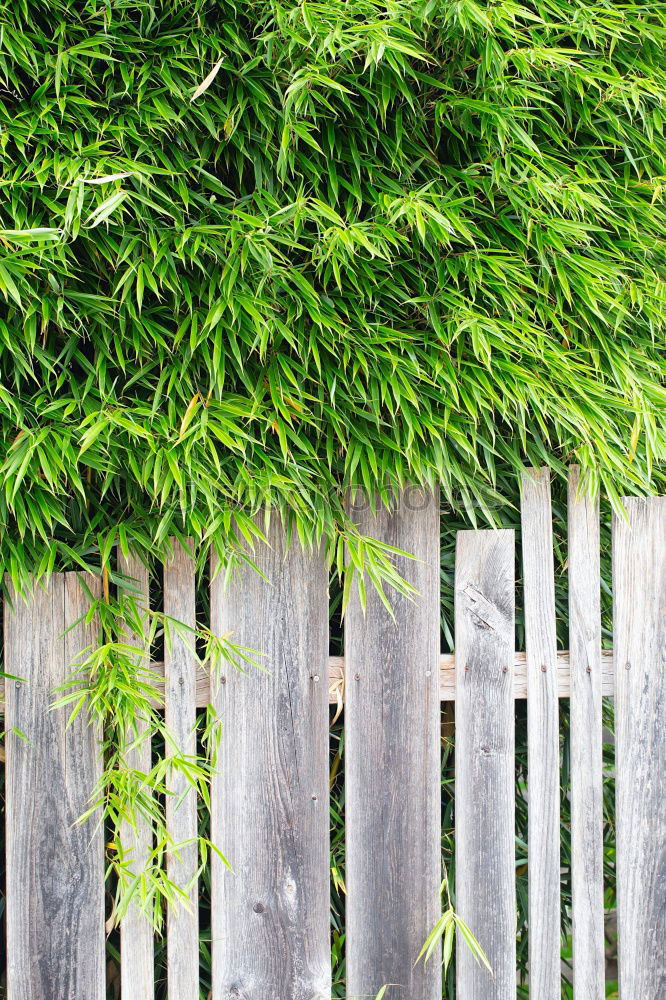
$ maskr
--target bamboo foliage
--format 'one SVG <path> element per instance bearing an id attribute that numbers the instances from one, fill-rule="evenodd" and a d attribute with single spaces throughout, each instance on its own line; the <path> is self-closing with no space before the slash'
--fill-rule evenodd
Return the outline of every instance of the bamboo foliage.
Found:
<path id="1" fill-rule="evenodd" d="M 230 507 L 245 533 L 261 500 L 292 510 L 305 537 L 327 536 L 331 558 L 343 564 L 341 540 L 354 540 L 340 500 L 345 486 L 439 480 L 446 499 L 469 506 L 493 502 L 497 470 L 575 459 L 592 488 L 644 490 L 663 452 L 664 182 L 664 4 L 500 0 L 496 3 L 330 0 L 315 3 L 119 2 L 52 0 L 47 4 L 0 3 L 0 60 L 3 179 L 0 209 L 0 431 L 4 445 L 0 510 L 0 563 L 19 583 L 27 570 L 93 563 L 119 539 L 137 550 L 161 551 L 169 534 L 212 540 L 223 554 L 237 548 Z M 354 543 L 380 579 L 392 573 L 381 553 Z"/>

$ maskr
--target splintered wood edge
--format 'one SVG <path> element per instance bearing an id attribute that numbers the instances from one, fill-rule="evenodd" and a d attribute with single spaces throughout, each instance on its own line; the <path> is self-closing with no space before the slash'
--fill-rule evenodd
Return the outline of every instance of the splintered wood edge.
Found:
<path id="1" fill-rule="evenodd" d="M 341 706 L 344 704 L 344 657 L 329 656 L 329 704 Z M 455 654 L 441 654 L 440 659 L 440 700 L 445 701 L 455 701 Z M 557 676 L 558 695 L 561 699 L 571 696 L 569 651 L 565 650 L 557 653 Z M 514 698 L 519 699 L 527 699 L 527 676 L 526 653 L 517 651 L 514 660 Z M 614 659 L 612 650 L 602 651 L 602 696 L 614 696 Z M 210 702 L 210 675 L 203 669 L 199 669 L 197 675 L 197 706 L 204 707 Z M 5 684 L 14 682 L 0 677 L 0 712 L 4 711 L 4 694 Z M 164 663 L 159 661 L 152 664 L 153 669 L 162 679 L 164 674 Z M 158 688 L 164 682 L 158 681 Z"/>

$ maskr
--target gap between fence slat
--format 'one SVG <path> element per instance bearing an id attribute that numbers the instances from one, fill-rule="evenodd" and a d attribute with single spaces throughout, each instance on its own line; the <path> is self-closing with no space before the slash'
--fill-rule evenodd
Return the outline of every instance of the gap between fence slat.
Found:
<path id="1" fill-rule="evenodd" d="M 460 531 L 457 536 L 455 582 L 456 679 L 457 687 L 455 733 L 456 901 L 459 914 L 477 938 L 492 967 L 493 975 L 477 962 L 459 933 L 457 942 L 456 993 L 459 1000 L 516 1000 L 515 791 L 515 730 L 512 673 L 513 666 L 515 603 L 514 564 L 515 532 L 508 530 L 496 531 Z"/>
<path id="2" fill-rule="evenodd" d="M 438 677 L 439 625 L 439 502 L 437 494 L 415 495 L 408 489 L 399 495 L 394 513 L 380 507 L 374 519 L 368 505 L 350 511 L 362 532 L 418 557 L 414 560 L 399 559 L 398 567 L 420 595 L 413 602 L 396 596 L 393 602 L 394 620 L 369 585 L 365 615 L 354 587 L 345 618 L 345 645 L 347 666 L 345 736 L 346 904 L 346 958 L 347 996 L 374 998 L 384 984 L 397 984 L 401 988 L 387 991 L 412 1000 L 435 1000 L 441 996 L 441 972 L 436 951 L 427 964 L 415 960 L 441 912 L 439 897 L 441 861 L 440 738 Z"/>
<path id="3" fill-rule="evenodd" d="M 666 855 L 664 851 L 664 831 L 666 827 L 666 497 L 643 499 L 625 499 L 626 519 L 616 514 L 613 520 L 613 585 L 614 641 L 617 658 L 615 707 L 618 955 L 620 996 L 632 1000 L 663 1000 L 666 977 L 666 936 L 664 932 L 664 906 L 666 879 Z"/>
<path id="4" fill-rule="evenodd" d="M 602 696 L 602 658 L 601 643 L 599 502 L 580 492 L 580 476 L 578 467 L 572 467 L 569 474 L 568 495 L 568 560 L 571 699 L 570 703 L 571 841 L 573 968 L 574 992 L 577 1000 L 597 1000 L 604 995 L 605 963 L 603 863 Z"/>
<path id="5" fill-rule="evenodd" d="M 553 542 L 549 468 L 526 470 L 521 485 L 521 515 L 525 629 L 527 662 L 528 802 L 529 989 L 541 1000 L 561 1000 L 560 919 L 560 805 L 559 718 Z"/>
<path id="6" fill-rule="evenodd" d="M 328 573 L 323 551 L 305 552 L 295 536 L 287 552 L 287 537 L 277 512 L 272 512 L 267 545 L 257 544 L 252 557 L 265 579 L 248 566 L 241 567 L 224 590 L 222 573 L 211 584 L 211 625 L 216 636 L 231 633 L 233 642 L 265 654 L 258 667 L 248 667 L 245 674 L 231 666 L 224 668 L 213 700 L 223 726 L 218 769 L 212 780 L 211 825 L 213 842 L 224 852 L 234 872 L 227 871 L 218 856 L 212 858 L 212 996 L 217 998 L 330 1000 L 331 992 L 329 832 L 327 656 L 328 638 Z"/>
<path id="7" fill-rule="evenodd" d="M 120 924 L 121 946 L 121 988 L 123 1000 L 154 1000 L 154 938 L 152 924 L 148 916 L 142 911 L 137 903 L 132 902 Z M 121 842 L 123 855 L 128 860 L 130 869 L 138 875 L 147 863 L 152 847 L 150 826 L 141 813 L 137 811 L 135 827 L 125 821 L 121 827 Z M 138 594 L 132 593 L 141 609 L 148 610 L 150 605 L 148 571 L 140 560 L 132 556 L 126 558 L 118 548 L 118 567 L 121 573 L 132 580 Z M 145 738 L 127 753 L 127 765 L 140 774 L 147 774 L 151 768 L 151 738 Z M 123 640 L 139 649 L 145 647 L 145 637 L 128 633 Z M 146 732 L 146 722 L 137 719 L 136 733 L 138 737 Z M 137 655 L 137 664 L 144 668 L 148 665 L 146 659 Z"/>
<path id="8" fill-rule="evenodd" d="M 177 849 L 167 855 L 167 875 L 185 895 L 175 906 L 169 906 L 167 916 L 167 979 L 169 1000 L 199 1000 L 199 936 L 197 872 L 198 862 L 196 790 L 179 770 L 171 770 L 168 780 L 169 797 L 166 802 L 167 829 Z M 165 722 L 169 734 L 174 740 L 179 752 L 191 760 L 196 754 L 196 689 L 197 659 L 193 635 L 189 635 L 171 625 L 169 629 L 169 641 L 165 635 Z M 172 559 L 164 568 L 164 615 L 178 621 L 194 630 L 196 626 L 195 571 L 193 557 L 174 538 Z"/>
<path id="9" fill-rule="evenodd" d="M 5 602 L 5 670 L 23 680 L 8 680 L 6 714 L 7 961 L 7 987 L 10 1000 L 36 1000 L 47 997 L 103 999 L 105 995 L 103 833 L 95 817 L 80 825 L 76 822 L 87 809 L 101 773 L 97 726 L 90 726 L 85 707 L 68 727 L 71 708 L 49 709 L 62 692 L 57 691 L 77 668 L 76 657 L 96 640 L 95 623 L 79 623 L 68 632 L 64 631 L 88 611 L 89 601 L 76 574 L 53 574 L 46 588 L 37 587 L 26 603 L 7 586 L 13 609 Z M 99 579 L 83 576 L 93 594 L 99 593 Z"/>

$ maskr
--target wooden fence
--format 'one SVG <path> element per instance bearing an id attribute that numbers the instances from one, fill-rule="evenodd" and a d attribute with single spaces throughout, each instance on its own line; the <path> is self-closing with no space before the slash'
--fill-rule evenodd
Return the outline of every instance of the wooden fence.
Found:
<path id="1" fill-rule="evenodd" d="M 213 697 L 224 724 L 220 767 L 212 786 L 212 837 L 232 863 L 234 874 L 212 859 L 212 1000 L 329 1000 L 330 990 L 328 707 L 345 693 L 346 961 L 348 998 L 371 998 L 388 983 L 387 999 L 434 1000 L 442 996 L 439 965 L 414 961 L 440 912 L 440 700 L 456 698 L 455 798 L 457 910 L 476 934 L 493 968 L 492 977 L 458 941 L 456 983 L 458 1000 L 514 1000 L 517 991 L 514 790 L 514 698 L 528 697 L 530 995 L 537 1000 L 560 998 L 560 798 L 558 698 L 570 698 L 574 992 L 577 1000 L 600 1000 L 604 995 L 604 913 L 602 847 L 602 695 L 614 694 L 616 711 L 617 871 L 620 995 L 623 1000 L 663 1000 L 666 994 L 664 941 L 666 794 L 666 498 L 630 499 L 613 526 L 614 654 L 601 652 L 598 507 L 577 494 L 577 470 L 571 470 L 569 495 L 569 652 L 557 652 L 550 487 L 547 473 L 528 474 L 523 483 L 522 536 L 526 653 L 514 652 L 515 546 L 512 531 L 463 531 L 458 534 L 455 579 L 455 657 L 439 655 L 439 506 L 436 496 L 405 492 L 393 513 L 356 511 L 362 530 L 419 557 L 400 566 L 420 595 L 414 602 L 396 598 L 393 620 L 371 589 L 365 616 L 353 597 L 345 621 L 345 659 L 328 657 L 328 576 L 322 553 L 306 554 L 295 541 L 287 551 L 277 518 L 256 560 L 267 579 L 245 569 L 225 590 L 219 578 L 211 586 L 211 629 L 266 653 L 267 674 L 227 671 Z M 94 639 L 89 626 L 63 633 L 86 605 L 77 574 L 62 574 L 5 613 L 5 670 L 24 679 L 6 681 L 8 1000 L 102 1000 L 105 994 L 103 832 L 92 822 L 76 826 L 100 769 L 95 732 L 82 715 L 68 728 L 66 710 L 47 711 L 54 687 L 65 682 L 76 654 Z M 163 664 L 167 721 L 185 750 L 193 750 L 196 708 L 210 700 L 209 681 L 178 639 Z M 199 998 L 197 886 L 189 886 L 192 907 L 168 913 L 168 995 L 171 1000 Z M 135 910 L 123 921 L 121 941 L 122 1000 L 154 1000 L 153 935 L 147 920 Z M 192 562 L 181 551 L 164 571 L 165 612 L 194 626 L 195 584 Z M 168 819 L 177 842 L 197 835 L 196 801 L 176 784 Z M 196 853 L 187 850 L 168 861 L 171 878 L 188 887 L 196 873 Z M 125 833 L 138 864 L 151 847 L 142 828 Z M 130 560 L 122 565 L 149 597 L 144 567 Z M 149 747 L 136 752 L 137 769 L 149 767 Z"/>

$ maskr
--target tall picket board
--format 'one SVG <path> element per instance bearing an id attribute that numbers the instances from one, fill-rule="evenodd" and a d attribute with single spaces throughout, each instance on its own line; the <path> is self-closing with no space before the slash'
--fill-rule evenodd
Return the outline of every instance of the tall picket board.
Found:
<path id="1" fill-rule="evenodd" d="M 570 470 L 568 489 L 568 564 L 571 691 L 570 695 L 572 890 L 573 927 L 573 978 L 577 1000 L 596 1000 L 604 994 L 605 955 L 603 860 L 602 703 L 602 651 L 600 593 L 600 518 L 598 501 L 580 493 L 579 469 Z"/>
<path id="2" fill-rule="evenodd" d="M 616 657 L 616 699 L 615 703 L 618 955 L 620 996 L 643 1000 L 662 1000 L 666 986 L 666 935 L 665 931 L 666 863 L 664 840 L 666 829 L 666 498 L 625 499 L 626 518 L 615 515 L 613 527 L 614 641 Z"/>
<path id="3" fill-rule="evenodd" d="M 199 1000 L 199 936 L 197 871 L 199 862 L 197 841 L 198 825 L 196 792 L 182 772 L 174 771 L 169 774 L 169 797 L 166 802 L 168 831 L 176 848 L 167 857 L 167 875 L 185 895 L 183 903 L 169 907 L 167 918 L 167 979 L 169 1000 Z M 196 686 L 197 664 L 194 635 L 172 625 L 168 625 L 169 636 L 165 641 L 165 723 L 179 753 L 191 758 L 196 752 Z M 194 630 L 196 625 L 195 576 L 193 559 L 180 545 L 174 544 L 173 558 L 164 568 L 164 614 Z"/>
<path id="4" fill-rule="evenodd" d="M 401 994 L 411 1000 L 434 1000 L 441 995 L 441 974 L 436 953 L 428 964 L 415 963 L 424 941 L 439 915 L 441 813 L 440 796 L 439 697 L 439 500 L 434 494 L 407 490 L 398 497 L 394 511 L 380 506 L 375 516 L 368 500 L 350 498 L 350 510 L 362 532 L 416 556 L 416 560 L 399 559 L 399 570 L 418 592 L 415 601 L 393 595 L 393 618 L 370 586 L 364 612 L 355 587 L 346 613 L 345 650 L 347 669 L 345 731 L 346 909 L 346 964 L 348 997 L 374 997 L 385 984 L 398 984 Z"/>
<path id="5" fill-rule="evenodd" d="M 455 777 L 456 898 L 459 914 L 476 936 L 492 968 L 493 977 L 475 959 L 458 934 L 456 987 L 459 1000 L 516 1000 L 515 881 L 514 703 L 512 674 L 515 638 L 514 531 L 460 531 L 457 538 L 455 584 L 456 678 Z"/>
<path id="6" fill-rule="evenodd" d="M 211 587 L 212 631 L 221 636 L 232 632 L 233 641 L 260 654 L 260 665 L 244 672 L 227 665 L 214 686 L 214 703 L 223 726 L 219 768 L 212 787 L 211 826 L 213 841 L 223 849 L 232 871 L 218 857 L 213 857 L 212 940 L 213 979 L 212 1000 L 291 998 L 298 1000 L 329 1000 L 331 993 L 331 962 L 329 932 L 329 833 L 327 665 L 328 649 L 328 572 L 322 553 L 304 551 L 295 536 L 289 545 L 277 513 L 272 515 L 266 543 L 258 546 L 252 557 L 263 575 L 248 567 L 241 569 L 225 589 L 221 575 L 214 577 Z"/>
<path id="7" fill-rule="evenodd" d="M 149 918 L 140 905 L 141 885 L 121 922 L 121 986 L 123 1000 L 154 1000 L 154 939 L 152 925 Z M 134 877 L 140 881 L 152 848 L 150 825 L 142 814 L 138 812 L 135 824 L 124 822 L 121 831 L 121 848 L 123 857 Z M 134 599 L 139 610 L 145 613 L 150 607 L 149 582 L 148 570 L 139 559 L 125 556 L 118 550 L 118 563 L 120 571 L 128 580 L 126 590 Z M 128 735 L 136 744 L 127 752 L 127 764 L 135 772 L 136 780 L 140 785 L 151 767 L 151 739 L 146 735 L 147 720 L 137 719 L 134 732 Z M 146 635 L 127 634 L 122 639 L 136 650 L 136 662 L 143 667 L 147 666 Z"/>
<path id="8" fill-rule="evenodd" d="M 7 672 L 21 678 L 7 680 L 5 709 L 6 749 L 7 936 L 7 987 L 10 1000 L 35 1000 L 52 996 L 64 1000 L 105 1000 L 103 836 L 95 821 L 75 822 L 88 808 L 101 772 L 98 731 L 90 725 L 84 709 L 69 726 L 70 708 L 50 709 L 62 692 L 58 692 L 77 667 L 77 658 L 96 638 L 94 624 L 81 623 L 65 634 L 65 629 L 86 613 L 89 602 L 77 573 L 53 575 L 46 589 L 36 588 L 27 602 L 10 590 L 11 605 L 5 603 L 5 659 Z M 92 593 L 99 592 L 99 581 L 86 575 L 83 579 Z"/>
<path id="9" fill-rule="evenodd" d="M 531 989 L 540 1000 L 560 1000 L 560 805 L 559 706 L 556 669 L 557 657 L 550 474 L 548 469 L 531 469 L 524 474 L 522 485 L 521 510 L 525 629 L 528 693 L 528 798 L 529 965 Z"/>

